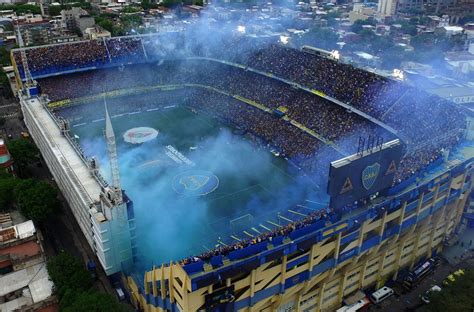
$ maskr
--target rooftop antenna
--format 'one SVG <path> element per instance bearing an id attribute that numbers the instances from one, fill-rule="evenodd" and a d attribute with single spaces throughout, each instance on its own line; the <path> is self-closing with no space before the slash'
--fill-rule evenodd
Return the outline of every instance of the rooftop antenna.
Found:
<path id="1" fill-rule="evenodd" d="M 105 135 L 110 164 L 111 170 L 113 191 L 114 193 L 114 199 L 116 203 L 122 203 L 122 193 L 120 180 L 120 176 L 116 146 L 115 134 L 114 133 L 110 117 L 107 109 L 107 105 L 106 100 L 104 95 L 105 117 L 106 126 L 105 129 Z"/>
<path id="2" fill-rule="evenodd" d="M 25 50 L 24 48 L 24 44 L 19 25 L 17 25 L 17 32 L 18 42 L 20 49 L 20 53 L 22 65 L 24 71 L 25 77 L 26 80 L 25 85 L 28 95 L 29 96 L 31 96 L 30 91 L 30 89 L 36 87 L 36 83 L 32 77 L 31 73 L 29 69 L 28 63 Z"/>

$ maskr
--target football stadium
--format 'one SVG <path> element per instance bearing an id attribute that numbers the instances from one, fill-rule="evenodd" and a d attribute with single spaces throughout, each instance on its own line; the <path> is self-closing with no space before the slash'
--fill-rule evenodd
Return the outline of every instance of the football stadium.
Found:
<path id="1" fill-rule="evenodd" d="M 331 53 L 307 47 L 293 48 L 278 42 L 278 38 L 254 38 L 235 31 L 215 36 L 211 45 L 183 31 L 85 41 L 12 50 L 12 56 L 24 121 L 106 274 L 121 282 L 134 306 L 145 311 L 330 311 L 338 308 L 343 300 L 358 290 L 373 289 L 404 278 L 414 266 L 441 252 L 445 243 L 462 226 L 464 209 L 471 192 L 473 146 L 469 138 L 469 114 L 460 107 L 408 85 L 346 64 Z"/>

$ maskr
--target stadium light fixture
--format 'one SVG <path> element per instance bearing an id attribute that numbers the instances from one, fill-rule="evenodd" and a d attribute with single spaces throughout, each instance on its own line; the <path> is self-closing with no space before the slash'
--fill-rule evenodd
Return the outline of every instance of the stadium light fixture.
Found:
<path id="1" fill-rule="evenodd" d="M 337 50 L 333 50 L 332 52 L 331 50 L 331 55 L 334 59 L 339 60 L 340 58 L 340 52 Z"/>
<path id="2" fill-rule="evenodd" d="M 288 36 L 282 35 L 280 37 L 280 41 L 281 43 L 286 45 L 287 44 L 288 44 L 290 38 Z"/>
<path id="3" fill-rule="evenodd" d="M 240 25 L 237 27 L 237 31 L 243 34 L 246 32 L 246 27 L 242 25 Z"/>
<path id="4" fill-rule="evenodd" d="M 404 80 L 405 78 L 403 70 L 399 69 L 394 69 L 393 72 L 393 77 L 400 80 Z"/>

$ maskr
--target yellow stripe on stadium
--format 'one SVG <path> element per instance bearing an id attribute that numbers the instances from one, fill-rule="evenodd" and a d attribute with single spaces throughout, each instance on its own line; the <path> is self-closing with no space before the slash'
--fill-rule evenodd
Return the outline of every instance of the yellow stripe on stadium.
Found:
<path id="1" fill-rule="evenodd" d="M 348 223 L 343 223 L 338 226 L 334 228 L 332 228 L 324 232 L 323 231 L 323 236 L 326 236 L 331 234 L 335 232 L 336 231 L 338 231 L 348 226 Z"/>
<path id="2" fill-rule="evenodd" d="M 326 94 L 318 90 L 311 90 L 313 94 L 315 94 L 321 97 L 326 97 Z"/>

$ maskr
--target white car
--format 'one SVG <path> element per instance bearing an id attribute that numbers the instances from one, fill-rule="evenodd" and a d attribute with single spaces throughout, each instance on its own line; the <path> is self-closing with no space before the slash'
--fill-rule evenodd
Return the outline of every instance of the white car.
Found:
<path id="1" fill-rule="evenodd" d="M 441 291 L 441 287 L 435 285 L 430 288 L 430 289 L 426 291 L 424 295 L 421 296 L 421 300 L 425 303 L 427 304 L 430 303 L 429 296 L 430 293 L 438 292 Z"/>

